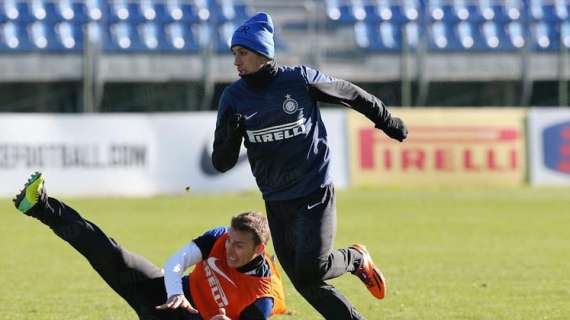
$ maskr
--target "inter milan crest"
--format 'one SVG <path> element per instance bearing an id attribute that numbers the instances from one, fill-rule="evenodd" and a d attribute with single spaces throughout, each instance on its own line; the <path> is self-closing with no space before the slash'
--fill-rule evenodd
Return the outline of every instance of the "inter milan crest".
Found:
<path id="1" fill-rule="evenodd" d="M 291 98 L 291 96 L 292 95 L 289 94 L 285 95 L 285 99 L 286 98 L 283 103 L 283 108 L 284 112 L 288 114 L 292 114 L 296 112 L 298 109 L 298 103 L 295 99 Z"/>

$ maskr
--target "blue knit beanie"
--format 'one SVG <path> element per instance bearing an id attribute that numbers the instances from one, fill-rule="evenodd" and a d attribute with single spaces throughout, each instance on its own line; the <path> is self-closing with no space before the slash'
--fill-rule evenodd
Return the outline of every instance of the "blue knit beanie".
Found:
<path id="1" fill-rule="evenodd" d="M 231 47 L 237 46 L 241 46 L 251 50 L 268 58 L 273 59 L 274 55 L 273 23 L 271 17 L 265 13 L 257 13 L 237 29 L 232 36 Z"/>

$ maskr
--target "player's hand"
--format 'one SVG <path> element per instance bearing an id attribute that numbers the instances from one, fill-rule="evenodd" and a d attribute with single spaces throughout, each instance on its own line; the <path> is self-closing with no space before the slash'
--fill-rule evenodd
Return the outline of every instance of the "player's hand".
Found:
<path id="1" fill-rule="evenodd" d="M 401 142 L 407 138 L 408 131 L 406 126 L 402 119 L 393 116 L 387 124 L 376 124 L 376 128 L 380 129 L 386 133 L 390 138 L 397 140 Z"/>
<path id="2" fill-rule="evenodd" d="M 219 309 L 219 314 L 214 316 L 215 317 L 210 318 L 210 320 L 231 320 L 230 318 L 226 316 L 226 313 L 224 308 L 220 308 L 222 309 Z"/>
<path id="3" fill-rule="evenodd" d="M 162 310 L 171 309 L 176 309 L 181 308 L 186 310 L 191 313 L 197 314 L 198 312 L 190 303 L 183 294 L 177 294 L 169 297 L 165 303 L 156 307 L 156 309 Z"/>

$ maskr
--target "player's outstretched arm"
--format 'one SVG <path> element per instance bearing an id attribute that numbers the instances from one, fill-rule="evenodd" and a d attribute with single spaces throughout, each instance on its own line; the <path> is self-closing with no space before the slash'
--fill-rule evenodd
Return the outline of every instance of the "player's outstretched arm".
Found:
<path id="1" fill-rule="evenodd" d="M 392 117 L 388 109 L 381 100 L 359 87 L 348 81 L 327 76 L 315 70 L 307 69 L 309 77 L 313 82 L 309 81 L 309 91 L 315 100 L 330 103 L 340 104 L 353 109 L 364 115 L 374 123 L 376 128 L 380 129 L 391 138 L 401 142 L 406 139 L 408 132 L 407 128 L 402 119 L 396 117 Z"/>
<path id="2" fill-rule="evenodd" d="M 198 312 L 191 304 L 186 298 L 183 294 L 177 294 L 169 297 L 165 303 L 156 307 L 156 309 L 161 310 L 172 309 L 176 309 L 181 308 L 186 310 L 191 313 L 197 314 Z"/>

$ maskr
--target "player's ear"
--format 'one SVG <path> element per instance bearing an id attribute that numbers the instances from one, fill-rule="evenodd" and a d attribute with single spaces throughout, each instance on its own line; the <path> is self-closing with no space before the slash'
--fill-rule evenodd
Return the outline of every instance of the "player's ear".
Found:
<path id="1" fill-rule="evenodd" d="M 263 253 L 265 250 L 265 245 L 263 244 L 259 244 L 256 249 L 256 253 L 259 254 Z"/>

